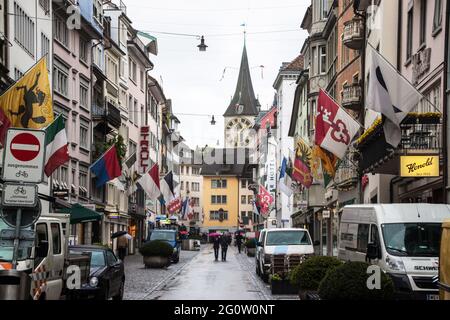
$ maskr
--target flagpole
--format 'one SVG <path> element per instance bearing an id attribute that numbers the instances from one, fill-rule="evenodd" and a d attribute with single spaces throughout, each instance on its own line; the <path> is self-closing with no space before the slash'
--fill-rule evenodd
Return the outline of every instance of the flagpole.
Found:
<path id="1" fill-rule="evenodd" d="M 425 97 L 423 93 L 418 90 L 407 78 L 398 71 L 398 69 L 393 66 L 381 53 L 376 50 L 370 42 L 367 42 L 367 44 L 372 50 L 372 54 L 375 52 L 378 56 L 384 60 L 402 79 L 406 81 L 409 86 L 421 96 L 423 100 L 427 101 L 435 110 L 440 112 L 438 113 L 442 113 L 429 99 Z"/>
<path id="2" fill-rule="evenodd" d="M 98 161 L 108 152 L 114 147 L 115 147 L 115 144 L 114 144 L 102 154 L 89 168 L 90 169 L 96 164 L 97 164 Z"/>

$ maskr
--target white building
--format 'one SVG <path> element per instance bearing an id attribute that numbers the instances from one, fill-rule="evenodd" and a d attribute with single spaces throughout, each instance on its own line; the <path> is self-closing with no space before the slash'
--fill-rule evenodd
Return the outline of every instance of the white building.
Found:
<path id="1" fill-rule="evenodd" d="M 289 63 L 284 62 L 272 87 L 276 90 L 278 112 L 277 117 L 277 130 L 276 134 L 277 144 L 276 167 L 280 169 L 284 158 L 289 159 L 290 155 L 294 153 L 294 139 L 289 136 L 290 121 L 292 114 L 292 107 L 294 102 L 296 86 L 296 82 L 300 73 L 303 69 L 303 56 L 299 55 L 296 59 Z M 284 228 L 292 226 L 290 219 L 293 212 L 293 196 L 288 197 L 277 188 L 276 197 L 277 195 L 277 225 Z M 279 176 L 279 172 L 277 170 L 277 180 Z"/>

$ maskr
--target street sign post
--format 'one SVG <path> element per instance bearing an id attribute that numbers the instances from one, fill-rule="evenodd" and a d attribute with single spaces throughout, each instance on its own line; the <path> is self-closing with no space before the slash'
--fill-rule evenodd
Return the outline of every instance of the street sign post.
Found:
<path id="1" fill-rule="evenodd" d="M 22 229 L 25 229 L 35 224 L 39 218 L 41 213 L 41 204 L 38 199 L 36 206 L 32 208 L 22 207 L 4 207 L 0 208 L 0 216 L 7 225 L 13 228 L 18 227 Z M 21 209 L 20 220 L 19 224 L 17 221 L 18 215 L 18 209 Z"/>
<path id="2" fill-rule="evenodd" d="M 36 207 L 38 199 L 38 190 L 37 185 L 24 184 L 12 183 L 4 183 L 3 187 L 2 200 L 2 205 L 5 207 Z"/>
<path id="3" fill-rule="evenodd" d="M 43 169 L 45 158 L 45 131 L 40 130 L 20 129 L 13 128 L 8 130 L 7 137 L 4 150 L 3 169 L 2 177 L 4 181 L 28 183 L 41 183 L 43 180 Z"/>

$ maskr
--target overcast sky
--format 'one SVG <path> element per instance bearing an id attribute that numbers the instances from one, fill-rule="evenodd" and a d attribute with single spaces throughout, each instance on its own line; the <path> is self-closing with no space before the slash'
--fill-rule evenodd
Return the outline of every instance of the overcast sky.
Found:
<path id="1" fill-rule="evenodd" d="M 270 107 L 274 96 L 273 84 L 282 63 L 291 61 L 299 54 L 307 33 L 300 29 L 300 24 L 310 0 L 170 0 L 123 0 L 127 7 L 128 15 L 136 29 L 148 32 L 158 38 L 159 54 L 151 58 L 156 68 L 150 73 L 162 84 L 166 97 L 172 99 L 174 112 L 181 121 L 181 133 L 189 146 L 216 146 L 218 141 L 223 146 L 223 114 L 228 106 L 235 89 L 243 46 L 243 24 L 247 24 L 247 47 L 255 92 L 259 97 L 263 109 Z M 199 35 L 204 35 L 208 48 L 206 52 L 199 52 L 197 46 L 201 42 L 194 37 L 167 35 L 155 31 Z M 217 123 L 215 127 L 210 125 L 208 116 L 190 116 L 184 114 L 194 114 L 215 115 Z M 220 82 L 225 68 L 227 68 L 224 78 Z"/>

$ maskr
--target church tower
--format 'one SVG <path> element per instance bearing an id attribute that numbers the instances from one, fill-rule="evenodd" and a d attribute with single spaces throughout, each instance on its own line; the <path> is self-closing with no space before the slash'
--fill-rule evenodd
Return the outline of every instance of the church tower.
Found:
<path id="1" fill-rule="evenodd" d="M 239 74 L 236 89 L 233 97 L 224 115 L 225 126 L 225 148 L 247 148 L 251 146 L 251 136 L 249 136 L 249 129 L 253 127 L 255 119 L 258 115 L 261 107 L 259 102 L 255 95 L 251 78 L 246 47 L 245 42 L 244 45 Z"/>

